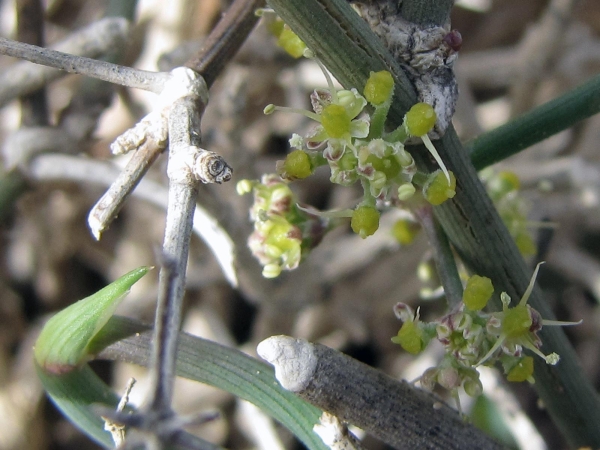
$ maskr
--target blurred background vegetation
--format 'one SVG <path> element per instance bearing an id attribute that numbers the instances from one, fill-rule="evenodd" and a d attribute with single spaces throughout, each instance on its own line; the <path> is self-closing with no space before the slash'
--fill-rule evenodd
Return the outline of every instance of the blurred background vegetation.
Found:
<path id="1" fill-rule="evenodd" d="M 311 124 L 303 116 L 286 114 L 262 115 L 263 106 L 270 103 L 303 108 L 309 107 L 308 94 L 316 87 L 325 87 L 325 80 L 313 61 L 292 58 L 276 46 L 275 39 L 260 25 L 211 89 L 211 100 L 202 122 L 204 147 L 222 154 L 234 169 L 234 179 L 226 185 L 202 186 L 198 202 L 214 214 L 236 242 L 240 286 L 236 290 L 227 283 L 213 257 L 200 239 L 193 240 L 190 254 L 184 330 L 254 354 L 256 343 L 273 334 L 288 334 L 320 342 L 341 350 L 396 377 L 415 379 L 441 355 L 435 346 L 415 359 L 390 342 L 400 326 L 391 309 L 398 301 L 421 307 L 421 316 L 430 320 L 444 312 L 424 233 L 409 244 L 399 244 L 392 232 L 395 221 L 406 216 L 396 211 L 383 216 L 381 230 L 365 241 L 343 227 L 332 232 L 298 269 L 271 281 L 260 277 L 261 267 L 249 254 L 245 242 L 252 229 L 248 216 L 251 198 L 235 194 L 235 182 L 275 171 L 275 162 L 286 155 L 290 134 L 306 132 Z M 2 183 L 11 200 L 0 204 L 0 450 L 96 448 L 55 411 L 44 395 L 32 365 L 32 345 L 47 316 L 92 293 L 136 266 L 154 264 L 154 250 L 162 241 L 165 211 L 133 196 L 99 243 L 91 237 L 86 223 L 87 213 L 107 186 L 66 180 L 45 181 L 32 179 L 10 191 L 10 176 L 5 174 Z M 455 5 L 451 25 L 463 35 L 463 46 L 455 67 L 461 93 L 454 123 L 463 142 L 573 88 L 600 72 L 600 3 L 593 0 L 463 0 Z M 493 169 L 514 171 L 521 180 L 520 194 L 531 221 L 550 220 L 556 228 L 533 230 L 540 256 L 547 261 L 538 279 L 559 320 L 584 320 L 582 325 L 565 330 L 576 348 L 587 376 L 596 386 L 600 385 L 600 130 L 600 116 L 596 116 L 513 157 Z M 229 3 L 223 0 L 140 0 L 136 6 L 134 26 L 120 63 L 150 70 L 167 70 L 184 62 L 200 45 Z M 148 110 L 151 95 L 99 85 L 90 89 L 82 77 L 70 75 L 48 86 L 46 94 L 51 125 L 68 119 L 81 92 L 96 92 L 99 98 L 85 107 L 97 109 L 98 119 L 94 133 L 63 151 L 123 163 L 109 154 L 108 145 Z M 251 406 L 211 387 L 178 380 L 174 407 L 182 414 L 213 408 L 223 415 L 197 430 L 205 439 L 233 449 L 301 448 L 289 435 L 281 432 Z M 483 381 L 487 398 L 462 407 L 477 409 L 477 422 L 502 434 L 511 433 L 522 448 L 567 448 L 529 385 L 519 385 L 508 395 L 502 380 L 490 370 Z M 43 4 L 46 46 L 105 15 L 112 4 L 107 0 L 50 0 Z M 307 180 L 292 185 L 302 201 L 323 209 L 351 207 L 361 191 L 330 184 L 326 169 Z M 117 312 L 149 322 L 153 319 L 157 283 L 156 272 L 141 280 Z M 139 380 L 131 396 L 134 404 L 145 398 L 145 370 L 124 364 L 94 363 L 93 367 L 120 392 L 131 375 Z M 17 101 L 0 109 L 0 137 L 3 143 L 25 118 Z M 16 38 L 16 1 L 0 2 L 0 36 Z M 147 176 L 166 186 L 164 156 Z M 569 12 L 567 21 L 552 21 L 552 9 L 559 7 Z M 1 57 L 0 71 L 14 63 L 13 58 Z M 368 448 L 383 449 L 382 444 L 369 440 Z M 522 407 L 532 423 L 517 412 Z"/>

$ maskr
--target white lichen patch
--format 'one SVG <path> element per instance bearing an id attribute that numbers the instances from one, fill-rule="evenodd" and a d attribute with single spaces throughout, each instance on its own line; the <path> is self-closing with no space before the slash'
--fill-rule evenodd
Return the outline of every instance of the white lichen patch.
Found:
<path id="1" fill-rule="evenodd" d="M 276 378 L 285 389 L 294 392 L 302 391 L 308 384 L 312 378 L 316 368 L 317 363 L 317 359 L 314 353 L 314 346 L 307 341 L 286 336 L 273 336 L 259 343 L 257 347 L 257 352 L 259 356 L 273 365 L 275 369 Z"/>

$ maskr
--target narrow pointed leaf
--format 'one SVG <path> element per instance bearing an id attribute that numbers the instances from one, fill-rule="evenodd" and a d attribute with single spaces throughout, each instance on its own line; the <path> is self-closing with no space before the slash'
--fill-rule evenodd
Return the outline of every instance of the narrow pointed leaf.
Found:
<path id="1" fill-rule="evenodd" d="M 129 291 L 132 285 L 149 271 L 151 267 L 141 267 L 126 274 L 114 282 L 92 295 L 75 303 L 53 316 L 46 324 L 36 342 L 34 353 L 35 359 L 40 368 L 50 373 L 58 374 L 67 372 L 87 361 L 93 356 L 90 352 L 88 347 L 93 338 L 111 317 L 119 303 Z"/>
<path id="2" fill-rule="evenodd" d="M 279 422 L 294 434 L 310 450 L 328 450 L 326 446 L 313 430 L 313 426 L 319 422 L 322 411 L 283 388 L 275 378 L 273 367 L 236 349 L 223 346 L 219 344 L 181 332 L 179 341 L 176 368 L 177 375 L 222 389 L 257 406 L 264 412 Z M 148 366 L 151 346 L 151 331 L 140 332 L 140 323 L 124 317 L 113 316 L 94 341 L 94 347 L 107 347 L 103 352 L 99 353 L 99 357 Z"/>

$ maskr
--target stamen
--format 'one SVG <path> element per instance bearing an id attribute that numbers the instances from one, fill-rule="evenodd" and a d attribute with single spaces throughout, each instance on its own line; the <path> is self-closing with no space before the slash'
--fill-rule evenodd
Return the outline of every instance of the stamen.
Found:
<path id="1" fill-rule="evenodd" d="M 572 326 L 581 324 L 583 321 L 582 319 L 576 322 L 567 321 L 547 320 L 542 320 L 542 325 L 545 326 Z"/>
<path id="2" fill-rule="evenodd" d="M 295 205 L 299 210 L 311 215 L 326 218 L 348 218 L 352 217 L 353 210 L 351 209 L 336 210 L 324 211 L 319 211 L 315 209 L 309 208 L 304 207 L 298 204 Z"/>
<path id="3" fill-rule="evenodd" d="M 501 334 L 495 343 L 490 350 L 478 363 L 474 365 L 476 367 L 483 364 L 483 363 L 491 357 L 500 346 L 504 343 L 505 339 L 505 335 Z"/>
<path id="4" fill-rule="evenodd" d="M 519 305 L 526 304 L 532 292 L 539 270 L 540 266 L 546 262 L 543 261 L 537 264 L 531 279 L 527 288 L 524 294 L 519 303 Z"/>
<path id="5" fill-rule="evenodd" d="M 444 174 L 447 179 L 449 186 L 451 182 L 448 170 L 447 169 L 440 156 L 427 134 L 423 134 L 425 135 L 420 136 L 424 144 L 429 151 L 432 155 L 440 167 Z"/>
<path id="6" fill-rule="evenodd" d="M 272 104 L 268 104 L 264 109 L 263 112 L 265 115 L 269 115 L 276 111 L 287 112 L 299 114 L 304 115 L 304 116 L 321 123 L 321 117 L 315 113 L 307 110 L 295 108 L 281 106 L 277 106 Z"/>
<path id="7" fill-rule="evenodd" d="M 339 102 L 338 95 L 331 77 L 329 73 L 325 67 L 319 59 L 315 56 L 312 59 L 315 61 L 322 71 L 326 79 L 328 86 L 329 91 L 332 96 L 333 102 L 333 103 L 338 104 L 339 104 Z"/>
<path id="8" fill-rule="evenodd" d="M 511 301 L 511 297 L 505 292 L 502 292 L 500 296 L 501 301 L 503 306 L 503 310 L 505 311 L 507 310 L 509 306 Z"/>

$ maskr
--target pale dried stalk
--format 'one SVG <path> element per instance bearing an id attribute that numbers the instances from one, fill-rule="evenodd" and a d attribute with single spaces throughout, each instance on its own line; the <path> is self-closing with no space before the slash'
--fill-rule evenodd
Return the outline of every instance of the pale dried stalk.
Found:
<path id="1" fill-rule="evenodd" d="M 43 48 L 6 39 L 0 37 L 0 53 L 29 61 L 44 66 L 34 66 L 26 62 L 20 62 L 5 70 L 0 79 L 0 107 L 20 96 L 31 93 L 65 74 L 61 71 L 82 74 L 117 84 L 158 92 L 162 92 L 162 86 L 169 77 L 168 73 L 144 71 L 92 59 L 124 44 L 129 28 L 128 22 L 121 18 L 105 18 L 73 34 L 52 49 Z"/>

